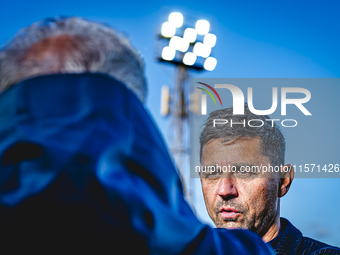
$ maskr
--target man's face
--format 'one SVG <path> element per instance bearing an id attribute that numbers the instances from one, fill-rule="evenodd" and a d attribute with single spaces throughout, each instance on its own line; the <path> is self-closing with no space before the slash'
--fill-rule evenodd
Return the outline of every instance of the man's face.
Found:
<path id="1" fill-rule="evenodd" d="M 203 193 L 208 213 L 217 227 L 230 229 L 239 228 L 251 230 L 263 236 L 264 234 L 277 218 L 279 214 L 279 200 L 278 196 L 279 184 L 279 178 L 268 178 L 270 174 L 265 174 L 264 178 L 254 178 L 259 176 L 259 174 L 238 172 L 238 173 L 224 175 L 216 174 L 205 174 L 201 175 L 201 180 Z M 238 169 L 242 166 L 251 166 L 270 165 L 270 161 L 269 157 L 262 154 L 260 149 L 261 145 L 261 138 L 254 137 L 249 138 L 241 138 L 228 142 L 221 143 L 225 138 L 214 139 L 205 144 L 202 151 L 201 166 L 234 166 Z"/>

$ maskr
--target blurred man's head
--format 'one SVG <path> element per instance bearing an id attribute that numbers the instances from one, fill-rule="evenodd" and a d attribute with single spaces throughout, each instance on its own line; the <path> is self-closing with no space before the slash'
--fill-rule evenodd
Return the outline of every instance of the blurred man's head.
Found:
<path id="1" fill-rule="evenodd" d="M 76 17 L 60 18 L 48 19 L 37 22 L 28 27 L 21 30 L 0 52 L 0 93 L 12 85 L 21 81 L 27 78 L 43 75 L 61 73 L 82 73 L 87 72 L 107 74 L 122 82 L 134 92 L 140 100 L 144 102 L 146 94 L 146 84 L 144 76 L 143 62 L 137 51 L 132 47 L 127 39 L 111 28 L 102 24 L 88 21 Z"/>
<path id="2" fill-rule="evenodd" d="M 257 171 L 261 166 L 284 167 L 285 140 L 278 128 L 271 121 L 267 122 L 268 116 L 258 116 L 250 112 L 246 105 L 244 115 L 232 115 L 232 108 L 218 110 L 211 113 L 200 136 L 201 152 L 200 150 L 201 163 L 202 167 L 215 166 L 226 166 L 225 171 L 209 171 L 200 173 L 203 193 L 208 213 L 217 227 L 231 229 L 238 228 L 249 229 L 259 234 L 265 241 L 269 241 L 276 236 L 279 230 L 279 198 L 286 194 L 293 179 L 293 171 L 288 171 L 292 166 L 286 165 L 280 172 L 267 172 Z M 249 120 L 260 119 L 265 123 L 261 126 L 260 120 L 257 127 L 243 126 L 242 124 L 228 125 L 213 125 L 214 119 L 232 119 L 234 123 L 248 123 Z"/>

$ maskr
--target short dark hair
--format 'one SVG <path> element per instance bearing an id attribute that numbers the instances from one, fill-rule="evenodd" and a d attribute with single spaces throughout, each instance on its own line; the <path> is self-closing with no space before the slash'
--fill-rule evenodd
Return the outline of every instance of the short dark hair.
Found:
<path id="1" fill-rule="evenodd" d="M 266 156 L 268 156 L 273 166 L 284 165 L 285 144 L 285 140 L 277 125 L 272 121 L 267 121 L 271 119 L 267 116 L 262 115 L 260 116 L 252 113 L 249 109 L 246 103 L 244 109 L 245 107 L 244 115 L 233 115 L 233 107 L 219 110 L 211 112 L 207 121 L 204 125 L 204 128 L 200 136 L 200 161 L 202 158 L 202 150 L 205 144 L 212 139 L 227 138 L 223 142 L 229 141 L 241 137 L 260 137 L 261 141 L 261 153 Z M 246 125 L 245 126 L 238 124 L 231 127 L 228 125 L 214 125 L 214 119 L 225 119 L 234 122 L 241 122 L 245 121 Z M 264 124 L 261 126 L 261 122 L 257 120 L 258 126 L 254 123 L 250 124 L 257 127 L 251 127 L 247 125 L 248 120 L 258 119 L 262 120 Z"/>

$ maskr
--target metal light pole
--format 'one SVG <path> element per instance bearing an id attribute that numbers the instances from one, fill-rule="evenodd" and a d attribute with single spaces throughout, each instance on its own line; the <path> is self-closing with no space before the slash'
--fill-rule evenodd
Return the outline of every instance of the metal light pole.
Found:
<path id="1" fill-rule="evenodd" d="M 207 70 L 212 71 L 216 65 L 216 59 L 210 56 L 211 50 L 214 46 L 216 42 L 216 35 L 209 33 L 210 25 L 208 21 L 204 20 L 197 20 L 195 29 L 188 26 L 183 26 L 183 15 L 179 13 L 170 13 L 168 21 L 163 23 L 161 33 L 158 37 L 159 41 L 166 42 L 166 46 L 162 50 L 162 54 L 158 59 L 159 61 L 175 65 L 177 69 L 175 80 L 175 87 L 170 96 L 168 87 L 162 87 L 161 110 L 163 116 L 171 115 L 170 126 L 173 136 L 173 146 L 172 151 L 183 182 L 186 198 L 191 205 L 194 198 L 190 181 L 186 181 L 185 175 L 190 177 L 189 168 L 185 168 L 185 160 L 189 153 L 189 143 L 188 139 L 189 121 L 189 69 L 194 69 L 200 71 Z"/>

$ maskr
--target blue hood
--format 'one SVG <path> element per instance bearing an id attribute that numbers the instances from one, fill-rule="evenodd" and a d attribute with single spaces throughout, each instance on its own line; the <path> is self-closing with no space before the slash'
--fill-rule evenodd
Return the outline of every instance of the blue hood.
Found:
<path id="1" fill-rule="evenodd" d="M 91 244 L 104 251 L 122 246 L 127 254 L 137 247 L 140 254 L 221 254 L 227 251 L 230 255 L 247 252 L 264 253 L 269 251 L 256 235 L 245 231 L 214 230 L 199 222 L 183 198 L 182 185 L 160 135 L 141 103 L 133 93 L 122 84 L 109 76 L 98 74 L 67 74 L 36 77 L 16 84 L 0 95 L 0 226 L 7 239 L 19 240 L 24 239 L 40 245 L 43 240 L 53 243 L 62 243 L 66 240 L 73 240 L 73 244 L 85 248 Z M 245 240 L 249 245 L 241 245 L 240 240 Z M 32 237 L 33 229 L 36 234 Z"/>

